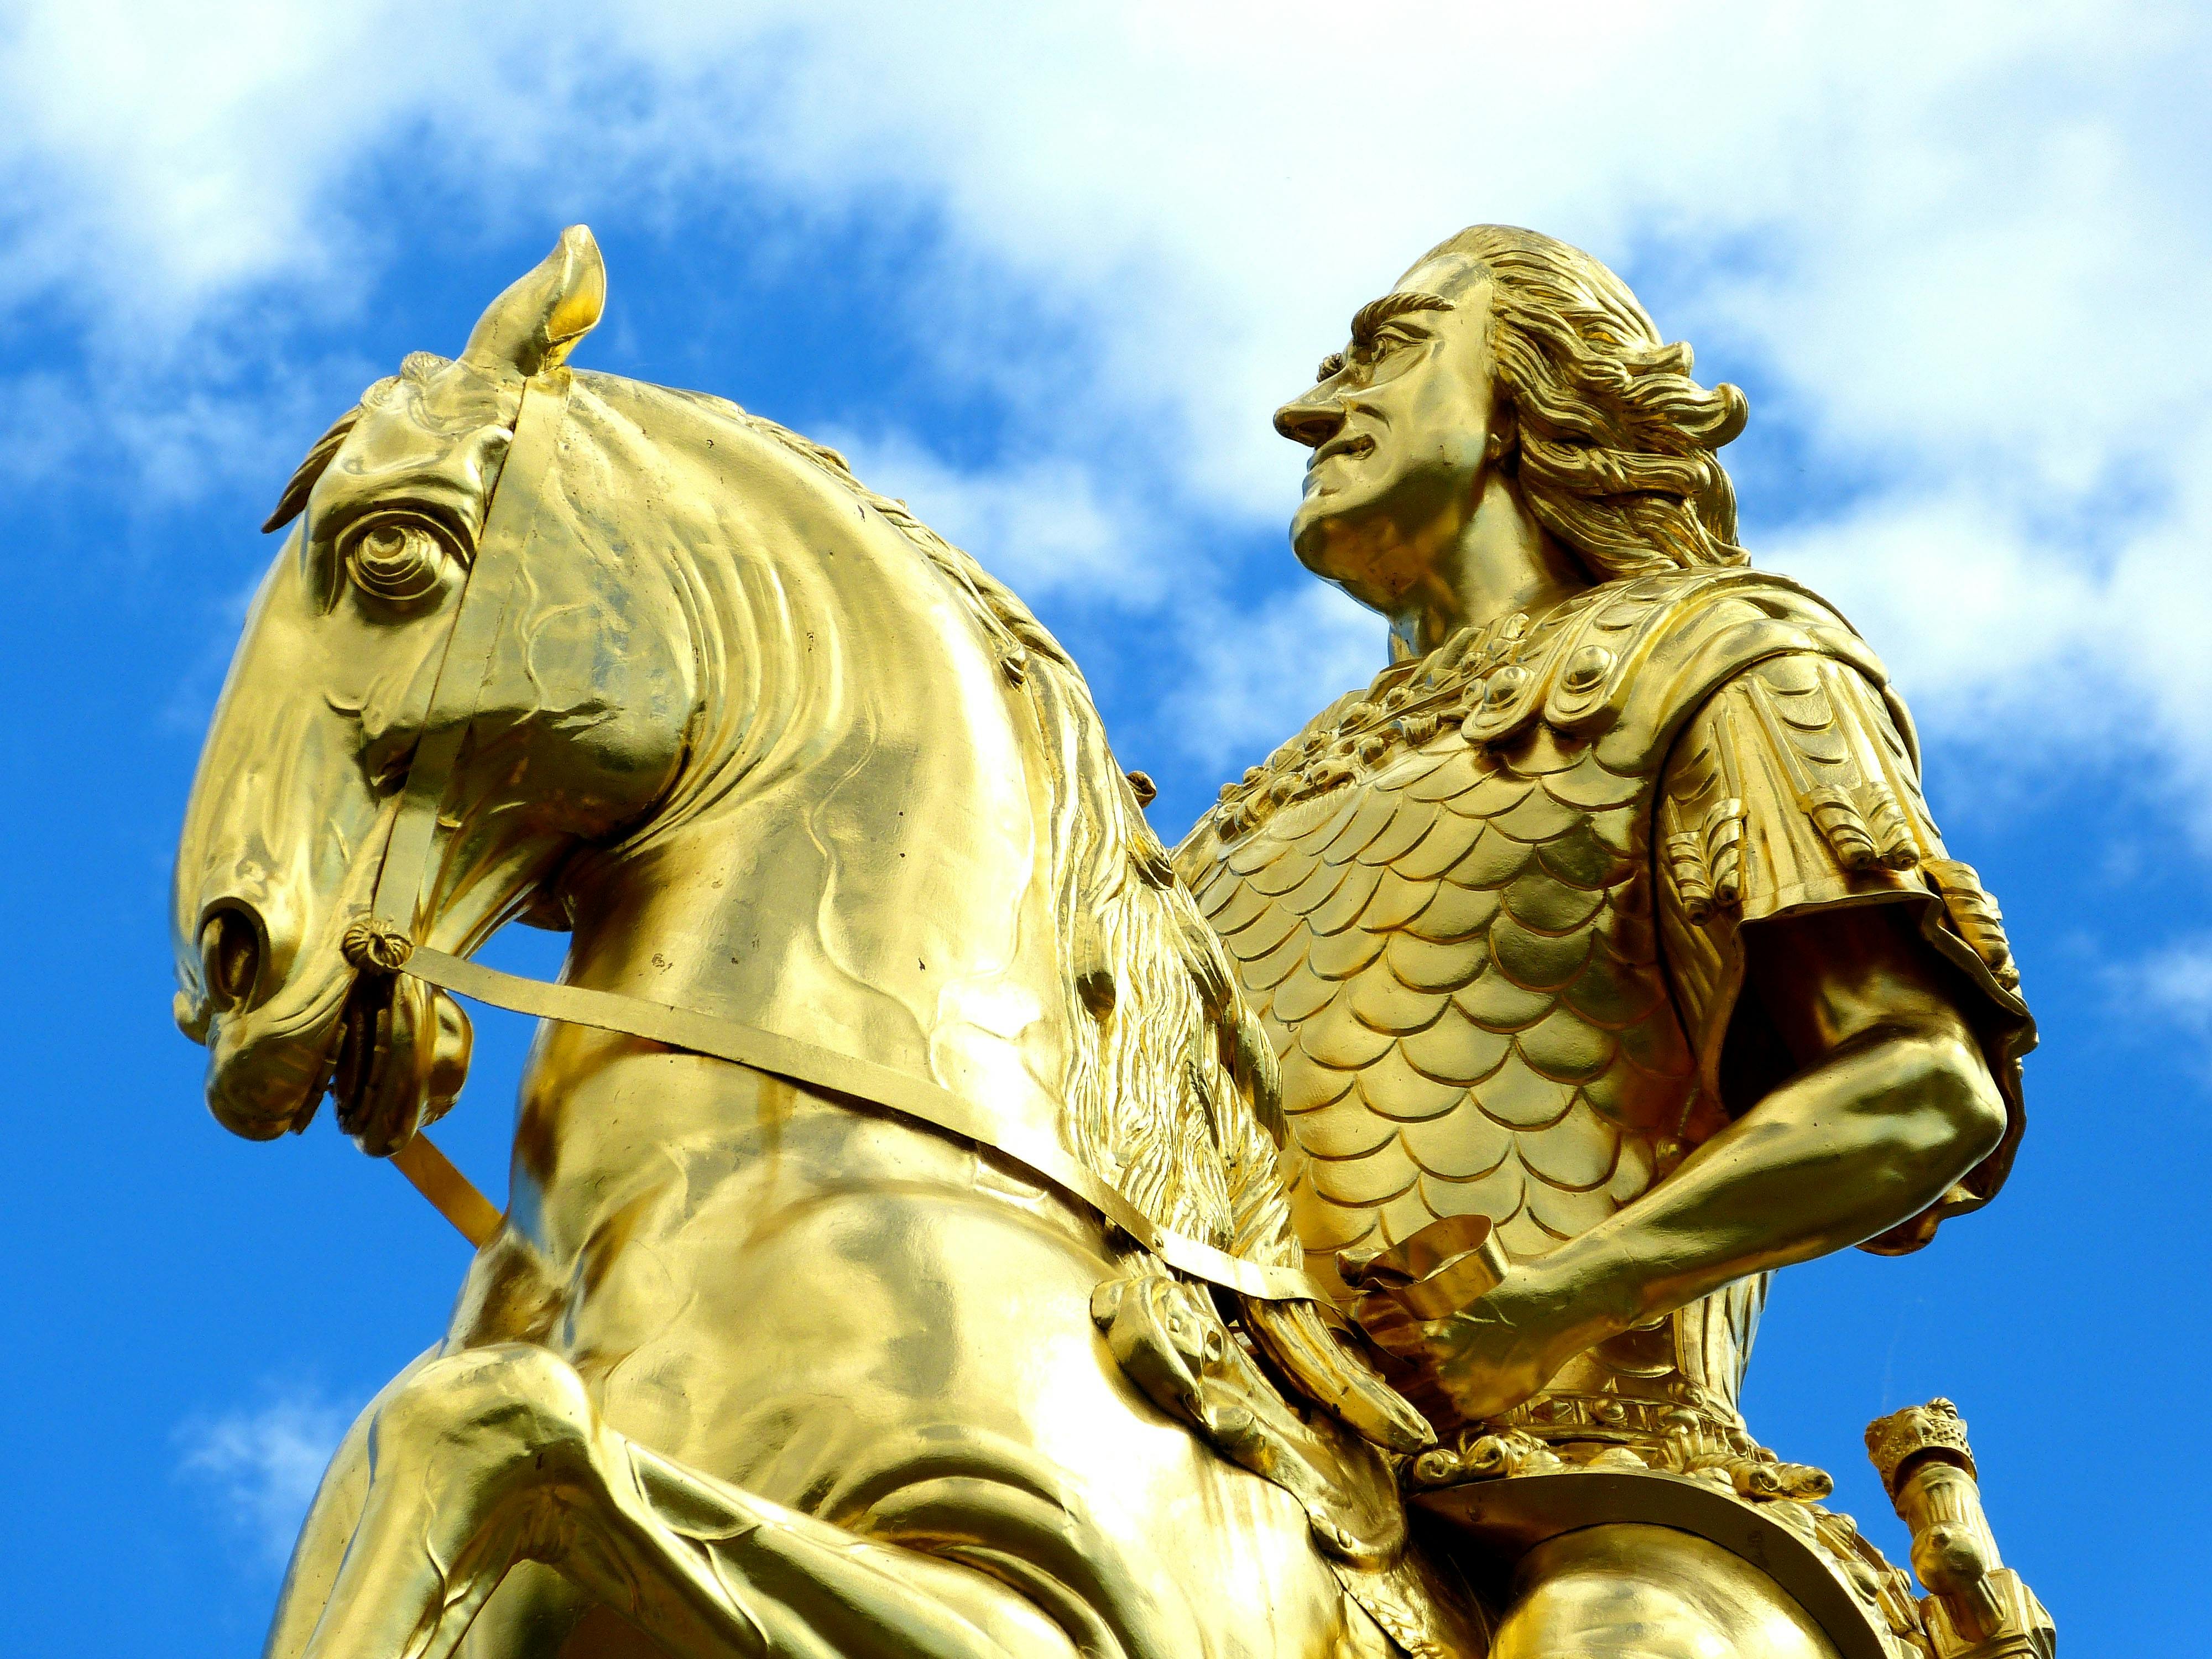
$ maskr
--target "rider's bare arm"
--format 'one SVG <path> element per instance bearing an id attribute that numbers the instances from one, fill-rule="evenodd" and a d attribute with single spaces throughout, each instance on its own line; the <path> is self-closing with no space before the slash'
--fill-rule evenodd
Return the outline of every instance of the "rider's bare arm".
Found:
<path id="1" fill-rule="evenodd" d="M 1674 1000 L 1698 1057 L 1698 1083 L 1679 1133 L 1689 1153 L 1669 1174 L 1600 1223 L 1516 1267 L 1498 1288 L 1449 1319 L 1420 1326 L 1370 1296 L 1360 1316 L 1382 1345 L 1413 1364 L 1409 1386 L 1465 1417 L 1486 1417 L 1533 1394 L 1579 1352 L 1746 1276 L 1859 1243 L 1884 1251 L 1917 1248 L 1942 1218 L 1981 1203 L 2001 1179 L 2012 1103 L 2006 1086 L 2027 1029 L 1995 908 L 1972 871 L 1949 860 L 1917 784 L 1917 762 L 1895 709 L 1852 667 L 1803 654 L 1754 664 L 1702 703 L 1671 747 L 1655 831 L 1658 933 Z"/>
<path id="2" fill-rule="evenodd" d="M 1467 1418 L 1488 1416 L 1533 1392 L 1574 1353 L 1746 1275 L 1864 1243 L 1927 1209 L 1996 1146 L 2006 1126 L 2006 1109 L 1978 1044 L 1942 981 L 1942 970 L 1895 907 L 1878 906 L 1768 922 L 1759 929 L 1759 1000 L 1801 1070 L 1694 1152 L 1672 1176 L 1603 1223 L 1511 1273 L 1504 1285 L 1459 1315 L 1418 1328 L 1379 1322 L 1377 1334 L 1395 1352 L 1425 1359 L 1435 1384 Z"/>

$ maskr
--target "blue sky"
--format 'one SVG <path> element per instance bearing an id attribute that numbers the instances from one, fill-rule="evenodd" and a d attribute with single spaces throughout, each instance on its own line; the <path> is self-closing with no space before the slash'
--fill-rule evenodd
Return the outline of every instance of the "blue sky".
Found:
<path id="1" fill-rule="evenodd" d="M 1730 458 L 1754 558 L 1830 592 L 1889 658 L 1924 726 L 1938 815 L 2004 902 L 2045 1040 L 2029 1067 L 2030 1136 L 1999 1203 L 1899 1262 L 1850 1255 L 1784 1275 L 1752 1371 L 1749 1414 L 1769 1443 L 1838 1474 L 1841 1503 L 1887 1546 L 1899 1541 L 1857 1444 L 1867 1418 L 1942 1392 L 1970 1419 L 2002 1544 L 2057 1612 L 2074 1656 L 2186 1650 L 2211 1472 L 2190 1415 L 2208 1358 L 2200 1310 L 2212 1002 L 2212 372 L 2202 343 L 2212 229 L 2207 27 L 2183 7 L 1593 7 L 1570 27 L 1481 7 L 776 8 L 533 9 L 393 4 L 195 8 L 32 0 L 0 23 L 0 485 L 16 620 L 3 659 L 16 785 L 0 852 L 12 1073 L 4 1323 L 5 1582 L 16 1645 L 32 1654 L 252 1652 L 319 1457 L 353 1408 L 441 1330 L 465 1250 L 392 1172 L 364 1161 L 327 1125 L 269 1146 L 230 1139 L 199 1105 L 199 1054 L 168 1025 L 167 866 L 199 737 L 266 545 L 254 529 L 304 445 L 408 349 L 455 350 L 481 306 L 577 219 L 601 239 L 611 296 L 586 366 L 720 392 L 828 441 L 1029 596 L 1088 668 L 1124 760 L 1161 780 L 1155 823 L 1176 837 L 1218 785 L 1376 664 L 1380 626 L 1297 573 L 1282 539 L 1299 465 L 1266 421 L 1367 300 L 1433 240 L 1477 219 L 1532 223 L 1607 258 L 1753 411 Z M 501 1192 L 519 1023 L 486 1015 L 469 1097 L 441 1138 L 488 1190 Z M 501 940 L 498 960 L 549 973 L 553 940 Z"/>

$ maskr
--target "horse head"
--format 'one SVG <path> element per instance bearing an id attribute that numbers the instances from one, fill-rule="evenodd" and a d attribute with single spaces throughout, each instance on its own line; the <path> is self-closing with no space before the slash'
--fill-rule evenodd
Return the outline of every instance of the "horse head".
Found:
<path id="1" fill-rule="evenodd" d="M 265 528 L 293 527 L 255 599 L 202 757 L 180 842 L 173 911 L 179 1025 L 210 1048 L 206 1098 L 220 1122 L 253 1139 L 302 1127 L 326 1091 L 364 1152 L 391 1154 L 452 1102 L 466 1072 L 470 1029 L 454 1002 L 380 953 L 392 933 L 458 957 L 514 918 L 569 930 L 571 983 L 739 1023 L 981 1099 L 1017 1143 L 1059 1146 L 1155 1224 L 1277 1267 L 1299 1260 L 1276 1166 L 1279 1082 L 1272 1046 L 1149 824 L 1073 661 L 1014 595 L 826 449 L 721 399 L 566 369 L 563 358 L 600 315 L 605 281 L 597 247 L 580 227 L 486 311 L 458 361 L 413 355 L 310 449 Z M 564 1133 L 625 1159 L 631 1143 L 593 1139 L 585 1078 L 630 1052 L 571 1031 L 541 1045 L 520 1103 L 514 1173 L 522 1212 L 592 1226 L 593 1165 L 554 1155 Z M 1340 1354 L 1310 1302 L 1246 1299 L 1247 1328 L 1310 1396 L 1404 1450 L 1428 1438 L 1413 1410 Z"/>
<path id="2" fill-rule="evenodd" d="M 414 982 L 360 977 L 343 950 L 346 931 L 368 909 L 441 676 L 467 678 L 471 714 L 436 824 L 436 849 L 416 922 L 421 941 L 465 951 L 541 896 L 543 880 L 579 841 L 604 838 L 646 811 L 666 786 L 681 755 L 693 694 L 678 600 L 662 583 L 605 580 L 608 545 L 583 558 L 522 555 L 501 575 L 500 652 L 464 665 L 448 649 L 531 387 L 561 385 L 562 361 L 604 307 L 605 270 L 589 232 L 580 226 L 484 312 L 458 361 L 416 353 L 331 428 L 301 465 L 264 530 L 297 520 L 260 586 L 208 737 L 186 814 L 173 895 L 179 1026 L 210 1048 L 206 1098 L 220 1122 L 253 1139 L 303 1127 L 327 1087 L 337 1094 L 342 1121 L 370 1151 L 390 1151 L 452 1099 L 467 1067 L 468 1024 L 455 1004 Z"/>

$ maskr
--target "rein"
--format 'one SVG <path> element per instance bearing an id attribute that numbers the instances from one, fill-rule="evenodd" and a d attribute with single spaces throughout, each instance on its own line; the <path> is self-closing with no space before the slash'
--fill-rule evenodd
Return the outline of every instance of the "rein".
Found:
<path id="1" fill-rule="evenodd" d="M 1091 1212 L 1178 1272 L 1255 1299 L 1324 1301 L 1322 1289 L 1300 1269 L 1261 1265 L 1157 1224 L 1054 1139 L 922 1078 L 739 1022 L 620 994 L 514 975 L 428 946 L 414 939 L 414 920 L 447 787 L 481 697 L 507 615 L 514 574 L 531 537 L 566 417 L 571 377 L 557 368 L 526 380 L 511 449 L 497 481 L 438 670 L 425 722 L 387 840 L 370 914 L 348 927 L 343 949 L 360 972 L 406 975 L 459 997 L 526 1015 L 641 1038 L 834 1093 L 969 1142 Z M 482 1246 L 498 1228 L 498 1211 L 419 1131 L 392 1161 L 471 1243 Z"/>

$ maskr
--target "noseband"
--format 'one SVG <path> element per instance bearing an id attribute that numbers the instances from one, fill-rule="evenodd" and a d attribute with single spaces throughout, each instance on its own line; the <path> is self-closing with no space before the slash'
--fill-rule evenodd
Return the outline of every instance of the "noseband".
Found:
<path id="1" fill-rule="evenodd" d="M 371 911 L 348 925 L 342 949 L 359 973 L 407 975 L 454 995 L 537 1018 L 630 1036 L 828 1091 L 858 1107 L 884 1110 L 971 1145 L 1075 1203 L 1178 1272 L 1255 1299 L 1325 1301 L 1325 1291 L 1302 1270 L 1258 1264 L 1155 1223 L 1050 1136 L 917 1076 L 763 1029 L 637 997 L 512 975 L 430 947 L 414 939 L 414 922 L 437 832 L 439 813 L 505 626 L 515 573 L 533 531 L 566 418 L 571 375 L 558 367 L 526 380 L 509 453 L 494 488 L 484 525 L 442 653 L 429 708 L 386 845 Z M 420 1132 L 392 1159 L 455 1225 L 480 1247 L 498 1230 L 498 1212 Z"/>

